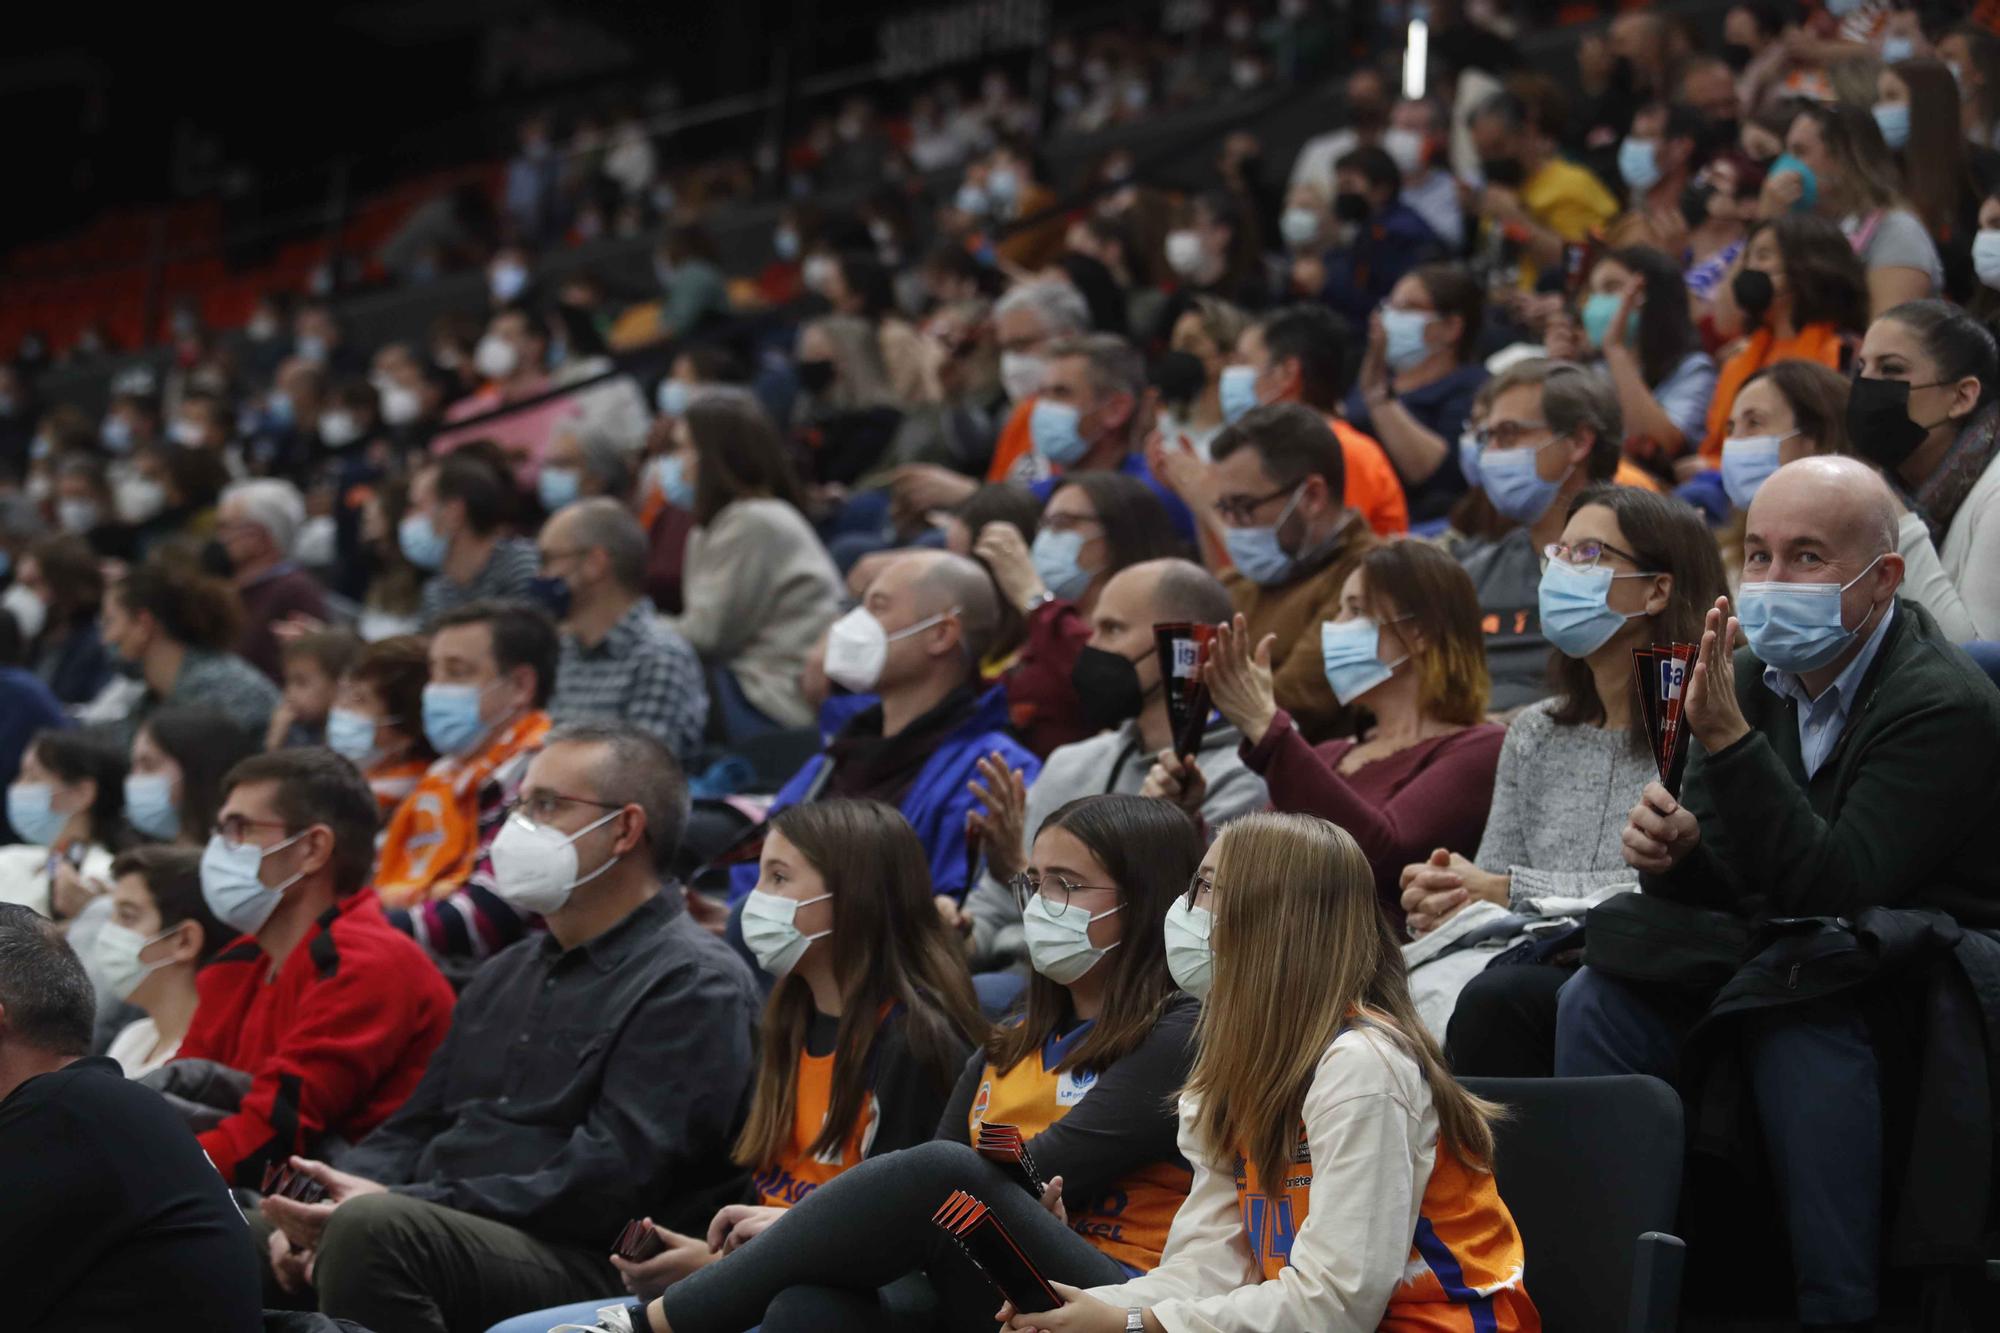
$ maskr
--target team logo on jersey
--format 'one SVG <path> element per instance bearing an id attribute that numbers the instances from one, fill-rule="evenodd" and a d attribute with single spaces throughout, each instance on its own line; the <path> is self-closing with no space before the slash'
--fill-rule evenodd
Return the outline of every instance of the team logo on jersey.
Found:
<path id="1" fill-rule="evenodd" d="M 1063 1070 L 1058 1076 L 1057 1087 L 1057 1104 L 1063 1107 L 1073 1107 L 1082 1101 L 1097 1081 L 1097 1073 L 1078 1069 Z"/>
<path id="2" fill-rule="evenodd" d="M 972 1116 L 977 1119 L 983 1119 L 984 1113 L 990 1104 L 992 1089 L 992 1083 L 989 1078 L 981 1082 L 971 1108 Z"/>

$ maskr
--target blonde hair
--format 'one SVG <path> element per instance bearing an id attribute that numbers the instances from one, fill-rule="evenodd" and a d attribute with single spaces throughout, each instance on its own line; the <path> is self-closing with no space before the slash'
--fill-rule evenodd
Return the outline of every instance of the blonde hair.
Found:
<path id="1" fill-rule="evenodd" d="M 1346 1025 L 1369 1025 L 1418 1064 L 1433 1096 L 1441 1144 L 1477 1170 L 1491 1161 L 1498 1108 L 1467 1093 L 1446 1069 L 1439 1046 L 1422 1025 L 1411 999 L 1400 948 L 1376 902 L 1374 873 L 1352 836 L 1328 821 L 1300 814 L 1259 813 L 1235 820 L 1221 832 L 1213 898 L 1213 983 L 1197 1025 L 1197 1054 L 1185 1090 L 1198 1104 L 1193 1130 L 1213 1160 L 1229 1160 L 1240 1151 L 1265 1181 L 1277 1180 L 1299 1133 L 1305 1098 L 1324 1053 Z"/>

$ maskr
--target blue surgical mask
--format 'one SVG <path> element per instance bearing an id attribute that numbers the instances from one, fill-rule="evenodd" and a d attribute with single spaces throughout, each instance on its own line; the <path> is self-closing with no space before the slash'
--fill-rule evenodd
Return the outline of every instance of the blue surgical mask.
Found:
<path id="1" fill-rule="evenodd" d="M 1426 340 L 1426 333 L 1435 316 L 1432 312 L 1383 308 L 1382 319 L 1385 341 L 1384 355 L 1389 366 L 1396 371 L 1409 370 L 1428 358 L 1432 350 Z"/>
<path id="2" fill-rule="evenodd" d="M 676 453 L 656 458 L 654 465 L 654 476 L 661 493 L 668 502 L 684 510 L 693 510 L 695 503 L 694 489 L 687 481 L 681 456 Z"/>
<path id="3" fill-rule="evenodd" d="M 1914 55 L 1914 41 L 1909 37 L 1901 34 L 1884 37 L 1880 48 L 1882 61 L 1886 64 L 1892 64 L 1909 59 Z"/>
<path id="4" fill-rule="evenodd" d="M 448 550 L 448 542 L 436 531 L 429 514 L 422 512 L 411 512 L 404 516 L 398 525 L 398 544 L 405 558 L 418 568 L 428 572 L 435 572 L 442 567 Z"/>
<path id="5" fill-rule="evenodd" d="M 1554 647 L 1572 659 L 1584 659 L 1601 647 L 1622 629 L 1627 620 L 1645 616 L 1644 611 L 1627 616 L 1608 607 L 1608 596 L 1615 578 L 1651 578 L 1651 573 L 1617 574 L 1607 568 L 1581 569 L 1561 560 L 1550 560 L 1543 571 L 1539 589 L 1540 632 Z"/>
<path id="6" fill-rule="evenodd" d="M 1362 616 L 1352 620 L 1322 622 L 1321 641 L 1324 672 L 1337 701 L 1344 706 L 1349 705 L 1391 678 L 1396 667 L 1409 660 L 1407 654 L 1387 664 L 1380 659 L 1380 622 Z"/>
<path id="7" fill-rule="evenodd" d="M 124 811 L 127 822 L 134 828 L 152 838 L 168 841 L 178 836 L 180 826 L 179 813 L 175 802 L 172 776 L 164 773 L 140 774 L 128 774 L 124 782 Z"/>
<path id="8" fill-rule="evenodd" d="M 1662 177 L 1657 158 L 1657 142 L 1627 136 L 1620 144 L 1617 156 L 1618 171 L 1625 183 L 1635 192 L 1644 192 L 1658 184 Z"/>
<path id="9" fill-rule="evenodd" d="M 302 870 L 275 886 L 266 886 L 260 878 L 262 860 L 296 842 L 306 834 L 302 831 L 266 849 L 252 844 L 231 844 L 219 834 L 212 835 L 202 855 L 199 872 L 204 900 L 219 921 L 244 934 L 254 934 L 265 924 L 281 902 L 284 891 L 304 875 Z"/>
<path id="10" fill-rule="evenodd" d="M 1044 584 L 1058 597 L 1067 600 L 1074 600 L 1085 592 L 1094 574 L 1080 567 L 1078 559 L 1084 540 L 1083 534 L 1075 531 L 1060 532 L 1044 527 L 1036 535 L 1031 550 L 1033 563 Z"/>
<path id="11" fill-rule="evenodd" d="M 1475 429 L 1469 426 L 1460 434 L 1458 446 L 1458 460 L 1462 475 L 1469 486 L 1480 486 L 1480 448 Z"/>
<path id="12" fill-rule="evenodd" d="M 377 724 L 374 719 L 356 711 L 336 706 L 329 711 L 326 732 L 327 747 L 348 759 L 364 771 L 376 761 L 380 753 L 377 743 Z"/>
<path id="13" fill-rule="evenodd" d="M 684 381 L 676 379 L 666 379 L 661 382 L 657 395 L 658 409 L 664 415 L 676 418 L 683 416 L 687 410 L 691 395 L 690 386 Z"/>
<path id="14" fill-rule="evenodd" d="M 1910 107 L 1908 103 L 1879 103 L 1873 107 L 1874 118 L 1888 147 L 1894 150 L 1901 150 L 1907 145 L 1910 134 Z"/>
<path id="15" fill-rule="evenodd" d="M 1080 414 L 1075 406 L 1056 402 L 1044 396 L 1037 399 L 1030 418 L 1030 434 L 1036 453 L 1049 462 L 1063 467 L 1073 464 L 1086 456 L 1090 446 L 1080 433 Z"/>
<path id="16" fill-rule="evenodd" d="M 1309 208 L 1295 206 L 1285 209 L 1280 218 L 1280 233 L 1286 245 L 1293 250 L 1300 250 L 1312 244 L 1320 232 L 1320 216 Z"/>
<path id="17" fill-rule="evenodd" d="M 476 685 L 433 682 L 426 685 L 422 693 L 422 723 L 426 737 L 438 754 L 460 756 L 470 752 L 490 729 L 480 716 L 484 688 Z"/>
<path id="18" fill-rule="evenodd" d="M 1746 582 L 1741 585 L 1737 606 L 1738 618 L 1754 655 L 1766 664 L 1794 674 L 1814 670 L 1831 662 L 1847 647 L 1855 633 L 1842 624 L 1841 595 L 1873 570 L 1880 555 L 1847 584 L 1768 582 Z"/>
<path id="19" fill-rule="evenodd" d="M 1562 477 L 1552 480 L 1542 479 L 1536 467 L 1541 450 L 1563 443 L 1563 437 L 1556 437 L 1542 446 L 1482 451 L 1477 465 L 1478 481 L 1499 513 L 1521 524 L 1532 524 L 1546 512 L 1569 475 L 1567 469 Z"/>
<path id="20" fill-rule="evenodd" d="M 1612 322 L 1624 301 L 1621 293 L 1601 292 L 1590 295 L 1585 301 L 1580 312 L 1580 323 L 1590 346 L 1602 350 Z"/>
<path id="21" fill-rule="evenodd" d="M 1240 572 L 1261 586 L 1272 586 L 1285 582 L 1290 576 L 1297 560 L 1294 555 L 1283 550 L 1277 533 L 1294 511 L 1303 493 L 1302 484 L 1294 493 L 1274 524 L 1267 527 L 1226 527 L 1223 531 L 1225 545 L 1233 563 Z"/>
<path id="22" fill-rule="evenodd" d="M 551 513 L 575 502 L 580 497 L 580 472 L 576 469 L 543 466 L 538 476 L 537 483 L 538 498 L 544 510 Z"/>
<path id="23" fill-rule="evenodd" d="M 1235 365 L 1224 368 L 1218 380 L 1219 407 L 1226 423 L 1232 423 L 1259 404 L 1256 386 L 1257 372 L 1253 367 Z"/>
<path id="24" fill-rule="evenodd" d="M 1721 476 L 1725 490 L 1733 506 L 1746 511 L 1757 490 L 1780 465 L 1779 449 L 1782 442 L 1799 433 L 1795 431 L 1782 436 L 1774 435 L 1729 438 L 1725 440 L 1722 452 Z"/>
<path id="25" fill-rule="evenodd" d="M 1796 212 L 1809 212 L 1815 207 L 1818 197 L 1819 189 L 1816 175 L 1812 169 L 1791 153 L 1787 152 L 1773 160 L 1766 172 L 1767 181 L 1784 172 L 1795 172 L 1801 177 L 1803 192 L 1791 208 Z"/>
<path id="26" fill-rule="evenodd" d="M 54 810 L 52 804 L 54 790 L 52 784 L 35 782 L 16 782 L 7 788 L 6 809 L 8 822 L 25 842 L 44 847 L 52 847 L 69 821 L 70 815 Z"/>
<path id="27" fill-rule="evenodd" d="M 1972 246 L 1972 261 L 1980 282 L 1988 288 L 2000 289 L 2000 229 L 1983 229 L 1976 234 Z"/>

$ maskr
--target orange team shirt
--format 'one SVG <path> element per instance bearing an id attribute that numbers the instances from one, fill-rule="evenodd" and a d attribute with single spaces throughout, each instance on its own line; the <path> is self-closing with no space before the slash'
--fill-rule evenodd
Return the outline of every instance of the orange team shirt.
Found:
<path id="1" fill-rule="evenodd" d="M 1099 1198 L 1069 1209 L 1070 1227 L 1110 1258 L 1146 1272 L 1158 1266 L 1173 1217 L 1186 1198 L 1192 1182 L 1191 1169 L 1157 1161 L 1117 1181 Z M 976 1144 L 981 1123 L 1016 1126 L 1026 1141 L 1046 1130 L 1086 1097 L 1098 1076 L 1076 1069 L 1058 1071 L 1055 1067 L 1090 1029 L 1087 1023 L 1065 1036 L 1047 1041 L 1039 1057 L 1024 1059 L 1002 1073 L 989 1062 L 984 1068 L 968 1119 L 968 1141 Z"/>
<path id="2" fill-rule="evenodd" d="M 871 1088 L 860 1116 L 848 1135 L 831 1155 L 811 1153 L 810 1146 L 818 1137 L 830 1109 L 836 1053 L 814 1056 L 801 1046 L 794 1087 L 794 1123 L 790 1143 L 777 1159 L 756 1173 L 753 1183 L 759 1205 L 786 1208 L 796 1204 L 820 1186 L 867 1157 L 880 1121 L 881 1107 Z"/>
<path id="3" fill-rule="evenodd" d="M 1847 342 L 1831 323 L 1818 323 L 1807 326 L 1790 339 L 1778 339 L 1769 327 L 1760 328 L 1737 353 L 1721 366 L 1708 417 L 1707 432 L 1700 451 L 1703 464 L 1710 469 L 1720 469 L 1722 450 L 1735 397 L 1751 376 L 1768 365 L 1787 359 L 1811 361 L 1837 371 L 1842 369 L 1848 350 Z"/>
<path id="4" fill-rule="evenodd" d="M 1370 436 L 1337 417 L 1326 418 L 1341 446 L 1345 471 L 1344 504 L 1360 512 L 1372 530 L 1384 536 L 1406 533 L 1409 526 L 1406 500 L 1401 482 L 1381 445 Z M 1029 424 L 1034 398 L 1017 406 L 1002 428 L 987 476 L 989 482 L 1036 479 Z"/>
<path id="5" fill-rule="evenodd" d="M 1467 1168 L 1440 1140 L 1421 1204 L 1408 1262 L 1378 1327 L 1384 1333 L 1540 1333 L 1541 1319 L 1523 1286 L 1524 1247 L 1517 1227 L 1498 1193 L 1492 1173 Z M 1304 1122 L 1280 1192 L 1268 1192 L 1253 1165 L 1237 1154 L 1236 1183 L 1245 1237 L 1265 1280 L 1275 1279 L 1288 1264 L 1293 1238 L 1308 1215 L 1313 1169 Z"/>

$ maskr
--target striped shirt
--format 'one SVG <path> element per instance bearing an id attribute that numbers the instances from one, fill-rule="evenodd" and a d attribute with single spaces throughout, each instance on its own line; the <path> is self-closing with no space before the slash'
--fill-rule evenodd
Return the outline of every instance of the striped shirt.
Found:
<path id="1" fill-rule="evenodd" d="M 524 538 L 504 538 L 496 544 L 485 564 L 466 582 L 460 583 L 439 572 L 425 581 L 420 594 L 420 618 L 426 628 L 444 613 L 471 602 L 486 599 L 523 598 L 539 570 L 539 554 L 534 543 Z"/>

